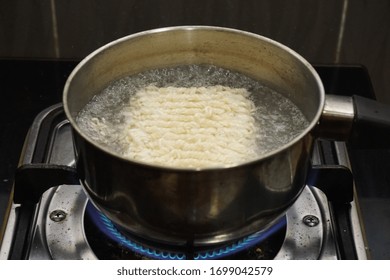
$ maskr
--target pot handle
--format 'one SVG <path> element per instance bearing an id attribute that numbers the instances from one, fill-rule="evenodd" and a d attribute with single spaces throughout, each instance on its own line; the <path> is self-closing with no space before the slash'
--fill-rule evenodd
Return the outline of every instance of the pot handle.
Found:
<path id="1" fill-rule="evenodd" d="M 354 148 L 378 148 L 390 148 L 390 106 L 361 96 L 355 95 L 351 97 L 334 95 L 327 95 L 324 108 L 317 131 L 317 135 L 321 138 L 326 138 L 335 140 L 346 141 Z"/>
<path id="2" fill-rule="evenodd" d="M 355 114 L 353 125 L 349 142 L 352 145 L 361 148 L 390 148 L 390 106 L 374 100 L 355 95 L 353 99 Z"/>

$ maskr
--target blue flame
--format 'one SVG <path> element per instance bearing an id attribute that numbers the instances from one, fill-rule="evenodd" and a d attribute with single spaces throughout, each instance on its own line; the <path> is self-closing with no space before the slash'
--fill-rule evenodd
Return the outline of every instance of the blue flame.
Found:
<path id="1" fill-rule="evenodd" d="M 186 260 L 186 254 L 184 253 L 165 250 L 161 250 L 149 247 L 129 239 L 120 232 L 110 219 L 109 219 L 90 204 L 88 204 L 87 209 L 88 213 L 93 221 L 110 239 L 123 245 L 134 252 L 153 259 L 166 260 Z M 243 251 L 265 240 L 276 232 L 283 228 L 286 224 L 286 218 L 284 217 L 274 225 L 265 231 L 255 233 L 230 244 L 221 247 L 203 251 L 195 252 L 194 257 L 195 260 L 208 260 L 221 258 Z"/>

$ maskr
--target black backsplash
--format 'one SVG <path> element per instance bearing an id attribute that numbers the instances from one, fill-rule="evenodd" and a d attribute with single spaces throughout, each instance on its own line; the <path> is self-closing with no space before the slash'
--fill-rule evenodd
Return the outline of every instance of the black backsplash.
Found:
<path id="1" fill-rule="evenodd" d="M 366 66 L 370 74 L 378 100 L 390 104 L 390 80 L 386 78 L 390 75 L 389 43 L 390 29 L 390 3 L 386 0 L 367 1 L 363 0 L 348 1 L 344 0 L 294 0 L 288 1 L 278 0 L 136 0 L 96 1 L 92 0 L 80 1 L 75 0 L 67 1 L 30 1 L 18 0 L 10 1 L 0 0 L 0 57 L 25 58 L 80 59 L 99 47 L 115 39 L 137 32 L 155 28 L 180 25 L 214 25 L 235 28 L 256 33 L 278 41 L 292 48 L 312 63 L 362 64 Z"/>

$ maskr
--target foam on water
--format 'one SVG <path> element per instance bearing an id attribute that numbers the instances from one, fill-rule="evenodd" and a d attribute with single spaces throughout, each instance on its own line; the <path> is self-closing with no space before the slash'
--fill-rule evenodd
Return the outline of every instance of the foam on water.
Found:
<path id="1" fill-rule="evenodd" d="M 256 138 L 259 153 L 252 158 L 257 158 L 290 142 L 306 128 L 309 123 L 299 109 L 289 99 L 245 75 L 210 65 L 189 65 L 172 68 L 151 70 L 115 81 L 92 99 L 78 115 L 77 122 L 81 130 L 95 141 L 106 146 L 113 151 L 122 154 L 125 148 L 119 138 L 120 132 L 123 127 L 124 120 L 120 113 L 124 106 L 128 106 L 129 98 L 140 89 L 150 85 L 158 87 L 203 87 L 221 85 L 233 88 L 244 88 L 251 93 L 250 97 L 256 105 L 256 111 L 254 115 L 259 128 Z"/>

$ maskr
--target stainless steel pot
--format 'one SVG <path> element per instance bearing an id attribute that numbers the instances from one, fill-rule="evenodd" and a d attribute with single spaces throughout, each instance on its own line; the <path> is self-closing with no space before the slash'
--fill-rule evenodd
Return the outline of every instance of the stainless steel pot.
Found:
<path id="1" fill-rule="evenodd" d="M 320 79 L 310 64 L 294 51 L 276 42 L 261 36 L 242 31 L 224 28 L 204 26 L 185 26 L 159 29 L 140 33 L 117 40 L 99 49 L 88 56 L 77 66 L 68 79 L 64 91 L 63 102 L 66 114 L 73 128 L 77 165 L 81 183 L 94 205 L 120 227 L 142 237 L 166 243 L 179 244 L 193 243 L 197 245 L 211 244 L 231 240 L 266 228 L 279 218 L 298 197 L 304 186 L 310 163 L 310 156 L 314 139 L 313 135 L 322 115 L 325 99 L 324 90 Z M 78 126 L 75 120 L 76 116 L 92 97 L 113 81 L 125 76 L 156 68 L 171 67 L 184 64 L 210 64 L 240 72 L 261 82 L 289 98 L 299 107 L 310 123 L 306 129 L 291 142 L 256 160 L 228 168 L 196 169 L 181 169 L 150 165 L 122 158 L 91 140 Z M 330 118 L 334 116 L 332 110 L 328 110 Z"/>

